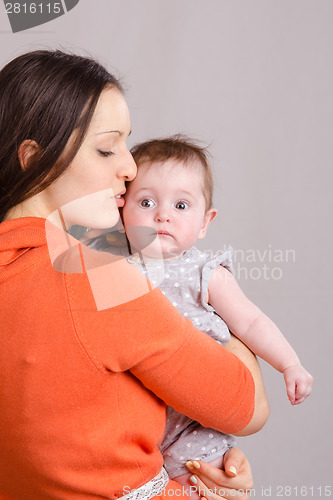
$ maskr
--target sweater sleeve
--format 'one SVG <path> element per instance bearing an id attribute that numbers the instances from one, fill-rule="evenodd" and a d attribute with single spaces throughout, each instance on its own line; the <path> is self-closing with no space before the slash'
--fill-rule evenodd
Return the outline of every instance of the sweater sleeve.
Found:
<path id="1" fill-rule="evenodd" d="M 244 428 L 250 422 L 254 409 L 254 384 L 250 372 L 235 356 L 193 326 L 191 321 L 182 317 L 158 289 L 149 290 L 138 297 L 113 307 L 97 310 L 95 298 L 87 274 L 73 274 L 66 277 L 69 306 L 78 340 L 90 361 L 98 369 L 108 374 L 129 371 L 136 377 L 150 390 L 167 404 L 207 427 L 211 427 L 226 433 L 234 433 Z M 125 281 L 143 279 L 133 266 L 129 266 Z"/>
<path id="2" fill-rule="evenodd" d="M 254 386 L 252 377 L 246 367 L 240 362 L 238 358 L 231 354 L 205 334 L 195 328 L 190 321 L 178 316 L 177 311 L 165 311 L 158 321 L 165 322 L 164 331 L 160 333 L 165 339 L 166 354 L 162 360 L 154 354 L 144 359 L 131 368 L 131 372 L 141 380 L 147 388 L 151 390 L 170 406 L 174 407 L 178 411 L 196 420 L 206 427 L 211 427 L 226 433 L 234 433 L 244 428 L 249 422 L 252 416 L 254 407 Z M 179 345 L 167 354 L 168 348 L 174 335 L 178 336 Z"/>

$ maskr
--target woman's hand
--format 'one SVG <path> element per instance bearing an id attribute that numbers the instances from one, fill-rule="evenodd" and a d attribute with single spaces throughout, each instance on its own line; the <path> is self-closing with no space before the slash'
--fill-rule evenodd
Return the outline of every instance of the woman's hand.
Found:
<path id="1" fill-rule="evenodd" d="M 193 475 L 197 482 L 191 480 L 192 485 L 196 485 L 199 496 L 208 500 L 233 499 L 241 499 L 246 500 L 250 498 L 250 491 L 253 486 L 253 480 L 250 465 L 243 452 L 239 449 L 235 448 L 231 448 L 224 456 L 223 465 L 224 470 L 219 469 L 207 463 L 201 461 L 189 462 L 186 464 Z"/>

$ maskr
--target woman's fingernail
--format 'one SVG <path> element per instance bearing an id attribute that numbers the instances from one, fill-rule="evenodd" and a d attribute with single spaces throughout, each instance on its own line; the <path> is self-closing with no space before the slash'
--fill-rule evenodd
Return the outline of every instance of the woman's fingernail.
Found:
<path id="1" fill-rule="evenodd" d="M 195 476 L 191 476 L 190 479 L 190 480 L 193 484 L 197 484 L 197 482 L 198 482 L 196 477 Z"/>
<path id="2" fill-rule="evenodd" d="M 200 464 L 196 461 L 193 461 L 192 464 L 193 464 L 195 468 L 199 469 L 200 468 Z"/>
<path id="3" fill-rule="evenodd" d="M 229 472 L 235 475 L 236 477 L 237 472 L 235 466 L 230 466 L 229 468 Z"/>
<path id="4" fill-rule="evenodd" d="M 191 461 L 187 461 L 189 462 L 186 462 L 186 467 L 190 469 L 193 469 L 194 467 Z"/>

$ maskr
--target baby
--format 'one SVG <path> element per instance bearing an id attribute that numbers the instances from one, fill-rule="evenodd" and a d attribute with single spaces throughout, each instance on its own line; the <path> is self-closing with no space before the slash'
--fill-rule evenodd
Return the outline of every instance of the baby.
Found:
<path id="1" fill-rule="evenodd" d="M 194 246 L 197 240 L 204 238 L 208 227 L 218 212 L 212 205 L 213 180 L 206 151 L 184 136 L 175 136 L 167 139 L 153 140 L 134 146 L 132 153 L 138 167 L 137 177 L 128 184 L 123 211 L 123 221 L 130 247 L 129 262 L 137 265 L 153 285 L 158 286 L 166 296 L 181 313 L 192 320 L 194 325 L 222 344 L 230 340 L 229 330 L 258 355 L 283 374 L 289 399 L 294 406 L 301 403 L 311 394 L 313 378 L 302 366 L 295 352 L 274 323 L 243 294 L 232 274 L 231 249 L 213 256 L 201 252 Z M 228 448 L 234 445 L 234 438 L 206 428 L 169 408 L 167 431 L 161 447 L 169 476 L 181 484 L 188 484 L 189 475 L 184 463 L 190 459 L 207 461 L 215 465 L 223 463 L 221 458 Z"/>

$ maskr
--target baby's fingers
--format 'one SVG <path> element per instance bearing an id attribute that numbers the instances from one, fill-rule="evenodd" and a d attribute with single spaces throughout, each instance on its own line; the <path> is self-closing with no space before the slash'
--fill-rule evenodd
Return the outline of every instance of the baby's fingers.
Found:
<path id="1" fill-rule="evenodd" d="M 288 397 L 292 405 L 293 404 L 294 404 L 296 397 L 296 386 L 294 381 L 288 382 L 287 380 L 286 383 L 286 388 Z"/>
<path id="2" fill-rule="evenodd" d="M 313 379 L 311 375 L 306 371 L 302 365 L 297 364 L 287 368 L 283 371 L 288 396 L 291 404 L 300 404 L 307 397 L 311 394 L 312 390 L 313 383 Z"/>
<path id="3" fill-rule="evenodd" d="M 292 403 L 293 407 L 294 406 L 301 404 L 306 398 L 307 397 L 303 397 L 299 399 L 297 399 L 293 402 Z"/>
<path id="4" fill-rule="evenodd" d="M 296 382 L 296 399 L 297 403 L 301 402 L 305 399 L 312 393 L 313 380 L 310 374 L 308 378 L 307 376 L 306 378 Z M 298 401 L 301 400 L 302 398 L 302 401 Z"/>

